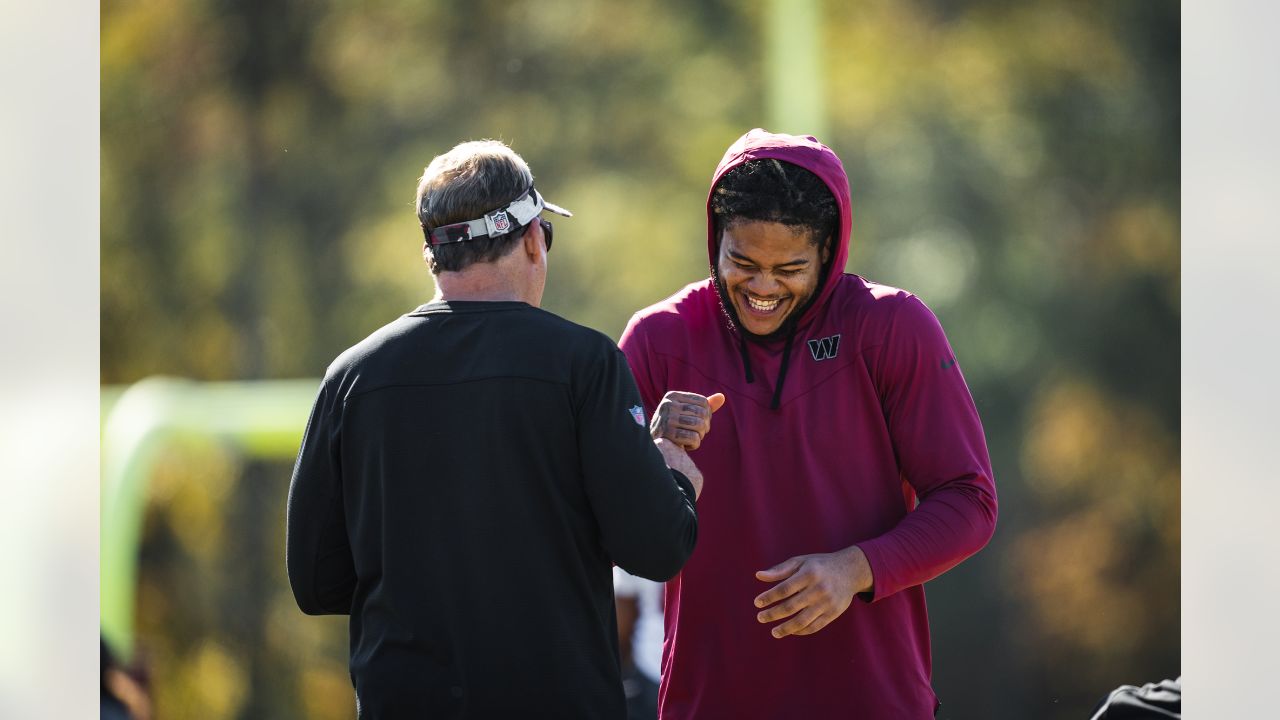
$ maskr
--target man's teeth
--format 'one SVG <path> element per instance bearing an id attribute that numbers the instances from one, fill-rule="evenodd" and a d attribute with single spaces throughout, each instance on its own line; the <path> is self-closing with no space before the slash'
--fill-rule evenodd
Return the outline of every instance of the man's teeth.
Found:
<path id="1" fill-rule="evenodd" d="M 776 308 L 780 301 L 780 299 L 776 299 L 769 301 L 758 300 L 750 296 L 747 296 L 748 303 L 753 310 L 764 312 L 769 312 Z"/>

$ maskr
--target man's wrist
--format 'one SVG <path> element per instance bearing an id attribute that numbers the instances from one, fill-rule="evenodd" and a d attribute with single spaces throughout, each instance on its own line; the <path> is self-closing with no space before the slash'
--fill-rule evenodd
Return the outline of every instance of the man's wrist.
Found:
<path id="1" fill-rule="evenodd" d="M 847 549 L 850 559 L 851 571 L 853 575 L 854 586 L 856 595 L 865 595 L 865 599 L 870 600 L 874 590 L 874 574 L 871 568 L 869 560 L 863 550 L 857 545 L 852 545 Z"/>
<path id="2" fill-rule="evenodd" d="M 694 480 L 675 468 L 667 467 L 677 484 L 694 505 L 700 495 L 700 487 Z"/>

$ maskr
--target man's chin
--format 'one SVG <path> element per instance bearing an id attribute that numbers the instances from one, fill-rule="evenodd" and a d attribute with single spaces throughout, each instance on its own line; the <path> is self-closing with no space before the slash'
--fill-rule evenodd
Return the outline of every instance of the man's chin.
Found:
<path id="1" fill-rule="evenodd" d="M 759 322 L 754 316 L 749 320 L 743 320 L 744 312 L 741 308 L 735 308 L 739 319 L 739 330 L 747 339 L 759 342 L 769 342 L 780 338 L 787 325 L 790 314 L 786 314 L 767 324 Z"/>
<path id="2" fill-rule="evenodd" d="M 755 338 L 766 338 L 776 334 L 783 324 L 781 321 L 775 323 L 771 323 L 766 326 L 763 326 L 757 323 L 743 323 L 742 330 Z"/>

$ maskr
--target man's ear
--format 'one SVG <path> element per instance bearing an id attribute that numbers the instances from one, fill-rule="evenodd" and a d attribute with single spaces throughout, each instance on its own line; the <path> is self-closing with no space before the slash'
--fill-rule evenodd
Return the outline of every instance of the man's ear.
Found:
<path id="1" fill-rule="evenodd" d="M 834 236 L 830 234 L 823 243 L 822 246 L 820 264 L 825 266 L 829 262 L 831 257 L 832 243 Z"/>
<path id="2" fill-rule="evenodd" d="M 537 222 L 531 222 L 523 234 L 522 239 L 524 250 L 530 260 L 536 262 L 543 249 L 543 241 L 541 235 L 541 228 Z"/>

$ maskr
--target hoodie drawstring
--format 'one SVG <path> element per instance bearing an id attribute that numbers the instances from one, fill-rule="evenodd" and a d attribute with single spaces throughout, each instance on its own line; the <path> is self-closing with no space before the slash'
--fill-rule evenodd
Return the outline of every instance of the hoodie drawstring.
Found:
<path id="1" fill-rule="evenodd" d="M 778 409 L 783 388 L 788 368 L 790 356 L 794 338 L 796 333 L 796 329 L 794 324 L 788 333 L 780 366 L 779 373 L 770 407 L 775 410 Z"/>
<path id="2" fill-rule="evenodd" d="M 741 357 L 743 361 L 745 374 L 745 379 L 747 383 L 754 383 L 754 377 L 745 340 L 739 335 L 739 348 Z"/>
<path id="3" fill-rule="evenodd" d="M 789 364 L 794 338 L 796 334 L 796 329 L 793 325 L 787 335 L 778 375 L 773 394 L 770 409 L 778 409 Z M 754 375 L 746 342 L 743 338 L 739 337 L 739 349 L 744 368 L 746 382 L 754 384 Z"/>

